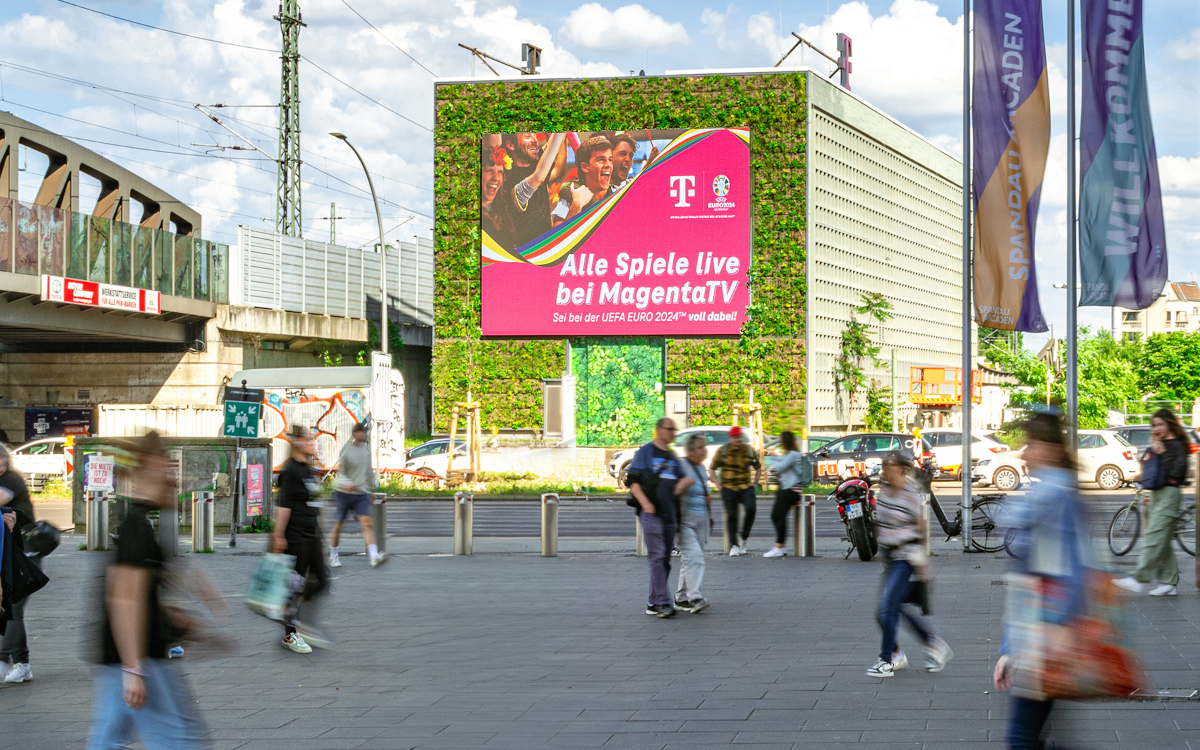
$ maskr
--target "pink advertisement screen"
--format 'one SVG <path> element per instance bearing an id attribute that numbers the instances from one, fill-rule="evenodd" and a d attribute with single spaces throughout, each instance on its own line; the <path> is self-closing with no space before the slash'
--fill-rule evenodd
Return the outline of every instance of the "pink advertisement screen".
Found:
<path id="1" fill-rule="evenodd" d="M 482 335 L 498 337 L 527 337 L 685 335 L 730 336 L 739 335 L 750 299 L 746 283 L 751 256 L 749 129 L 743 128 L 582 133 L 528 133 L 485 135 L 483 139 L 481 241 Z"/>

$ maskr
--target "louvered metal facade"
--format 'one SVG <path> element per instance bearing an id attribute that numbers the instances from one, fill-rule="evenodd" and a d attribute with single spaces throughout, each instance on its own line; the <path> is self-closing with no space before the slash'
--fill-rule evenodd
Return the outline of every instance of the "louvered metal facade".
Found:
<path id="1" fill-rule="evenodd" d="M 241 272 L 230 280 L 230 303 L 293 312 L 370 319 L 379 318 L 379 253 L 279 235 L 269 231 L 244 226 L 239 228 L 240 243 L 234 260 Z M 419 237 L 415 243 L 404 242 L 389 249 L 387 277 L 389 306 L 392 320 L 400 324 L 431 327 L 433 323 L 433 242 Z"/>

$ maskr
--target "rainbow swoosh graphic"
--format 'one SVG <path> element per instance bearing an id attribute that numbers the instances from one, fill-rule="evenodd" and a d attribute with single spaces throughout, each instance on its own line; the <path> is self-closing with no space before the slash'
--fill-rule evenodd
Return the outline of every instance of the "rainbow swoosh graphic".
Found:
<path id="1" fill-rule="evenodd" d="M 675 157 L 716 133 L 727 132 L 734 134 L 749 148 L 750 133 L 748 128 L 710 128 L 689 130 L 672 140 L 655 159 L 618 190 L 591 207 L 531 242 L 512 251 L 506 250 L 493 240 L 486 231 L 482 231 L 482 262 L 484 266 L 500 263 L 527 263 L 540 266 L 554 266 L 561 263 L 584 244 L 606 217 L 626 195 L 635 182 L 651 171 L 658 169 Z"/>

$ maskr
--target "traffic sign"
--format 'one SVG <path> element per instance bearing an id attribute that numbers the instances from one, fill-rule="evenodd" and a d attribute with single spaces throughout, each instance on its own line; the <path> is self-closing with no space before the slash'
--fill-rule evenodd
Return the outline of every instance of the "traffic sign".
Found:
<path id="1" fill-rule="evenodd" d="M 225 402 L 251 402 L 258 403 L 262 402 L 265 394 L 263 389 L 256 389 L 243 387 L 239 388 L 226 386 L 224 396 Z"/>
<path id="2" fill-rule="evenodd" d="M 223 433 L 223 437 L 247 438 L 254 439 L 258 437 L 259 419 L 261 415 L 261 403 L 226 401 L 224 411 L 225 418 Z"/>

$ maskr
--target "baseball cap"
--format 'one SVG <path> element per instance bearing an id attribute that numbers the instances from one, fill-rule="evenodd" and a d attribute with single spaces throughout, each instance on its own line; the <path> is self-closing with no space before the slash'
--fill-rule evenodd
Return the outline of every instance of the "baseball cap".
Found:
<path id="1" fill-rule="evenodd" d="M 730 436 L 741 435 L 743 434 L 743 429 L 739 426 L 735 425 L 730 428 L 729 434 Z"/>

